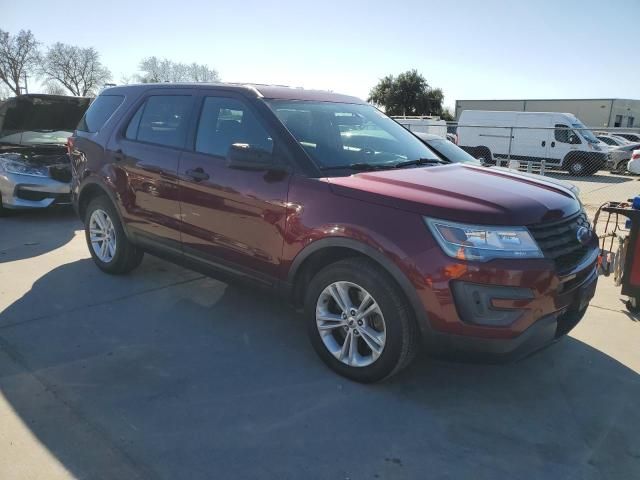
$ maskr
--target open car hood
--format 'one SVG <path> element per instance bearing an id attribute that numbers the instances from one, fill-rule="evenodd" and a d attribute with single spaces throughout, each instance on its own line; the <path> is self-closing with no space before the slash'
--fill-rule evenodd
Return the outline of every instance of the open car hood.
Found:
<path id="1" fill-rule="evenodd" d="M 64 131 L 72 132 L 75 128 L 89 106 L 91 99 L 86 97 L 78 97 L 38 94 L 28 94 L 10 98 L 0 104 L 0 137 L 19 138 L 21 132 Z"/>

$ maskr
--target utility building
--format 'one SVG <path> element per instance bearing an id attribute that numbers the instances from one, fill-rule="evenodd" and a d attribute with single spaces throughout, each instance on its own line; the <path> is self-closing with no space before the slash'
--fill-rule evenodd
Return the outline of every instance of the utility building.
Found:
<path id="1" fill-rule="evenodd" d="M 457 121 L 463 110 L 516 111 L 572 113 L 582 121 L 588 127 L 603 127 L 640 128 L 640 100 L 624 99 L 549 99 L 545 100 L 527 99 L 523 100 L 457 100 L 455 113 Z"/>

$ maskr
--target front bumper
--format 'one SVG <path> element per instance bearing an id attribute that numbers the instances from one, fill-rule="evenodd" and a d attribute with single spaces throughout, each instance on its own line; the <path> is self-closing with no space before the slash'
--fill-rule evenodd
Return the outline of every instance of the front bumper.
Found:
<path id="1" fill-rule="evenodd" d="M 480 265 L 469 262 L 457 262 L 452 265 L 450 259 L 446 260 L 448 265 L 440 269 L 439 274 L 426 279 L 432 288 L 424 288 L 419 291 L 429 322 L 428 326 L 422 328 L 423 337 L 430 351 L 440 354 L 454 354 L 466 357 L 497 361 L 512 360 L 526 356 L 551 344 L 569 332 L 582 318 L 595 291 L 597 280 L 596 266 L 598 250 L 596 245 L 571 271 L 556 273 L 553 262 L 543 259 L 536 260 L 498 261 Z M 481 286 L 480 291 L 495 286 L 507 291 L 528 291 L 530 295 L 501 296 L 492 298 L 495 315 L 488 314 L 483 317 L 489 321 L 500 318 L 504 312 L 515 312 L 512 323 L 502 326 L 475 323 L 469 321 L 468 304 L 480 303 L 478 296 L 468 295 L 462 299 L 459 292 L 467 291 L 454 288 L 456 282 Z"/>
<path id="2" fill-rule="evenodd" d="M 0 194 L 3 208 L 12 209 L 31 209 L 46 208 L 54 205 L 63 205 L 70 204 L 70 184 L 47 177 L 40 177 L 0 172 Z"/>

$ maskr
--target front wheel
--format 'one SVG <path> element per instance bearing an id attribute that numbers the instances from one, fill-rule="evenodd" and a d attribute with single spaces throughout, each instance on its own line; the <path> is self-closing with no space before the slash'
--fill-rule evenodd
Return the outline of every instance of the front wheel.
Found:
<path id="1" fill-rule="evenodd" d="M 393 375 L 409 364 L 414 357 L 417 347 L 418 334 L 412 309 L 397 285 L 383 269 L 368 259 L 353 258 L 340 261 L 325 267 L 310 282 L 305 299 L 305 314 L 308 332 L 313 347 L 324 362 L 337 373 L 353 380 L 365 383 L 375 382 Z"/>
<path id="2" fill-rule="evenodd" d="M 114 206 L 106 196 L 100 196 L 95 198 L 90 202 L 86 211 L 85 224 L 85 237 L 92 257 L 97 266 L 106 273 L 115 274 L 122 274 L 127 273 L 136 268 L 141 263 L 144 253 L 129 241 L 125 233 Z"/>

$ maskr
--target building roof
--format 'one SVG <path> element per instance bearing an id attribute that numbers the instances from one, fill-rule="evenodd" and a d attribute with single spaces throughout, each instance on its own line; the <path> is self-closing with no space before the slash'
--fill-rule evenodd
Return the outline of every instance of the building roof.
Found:
<path id="1" fill-rule="evenodd" d="M 507 102 L 518 102 L 541 101 L 614 101 L 618 100 L 627 101 L 640 101 L 636 99 L 614 98 L 573 98 L 565 99 L 567 98 L 553 99 L 543 99 L 528 98 L 524 99 L 464 99 L 456 100 L 456 102 L 472 101 L 491 102 L 498 102 L 502 101 Z"/>

